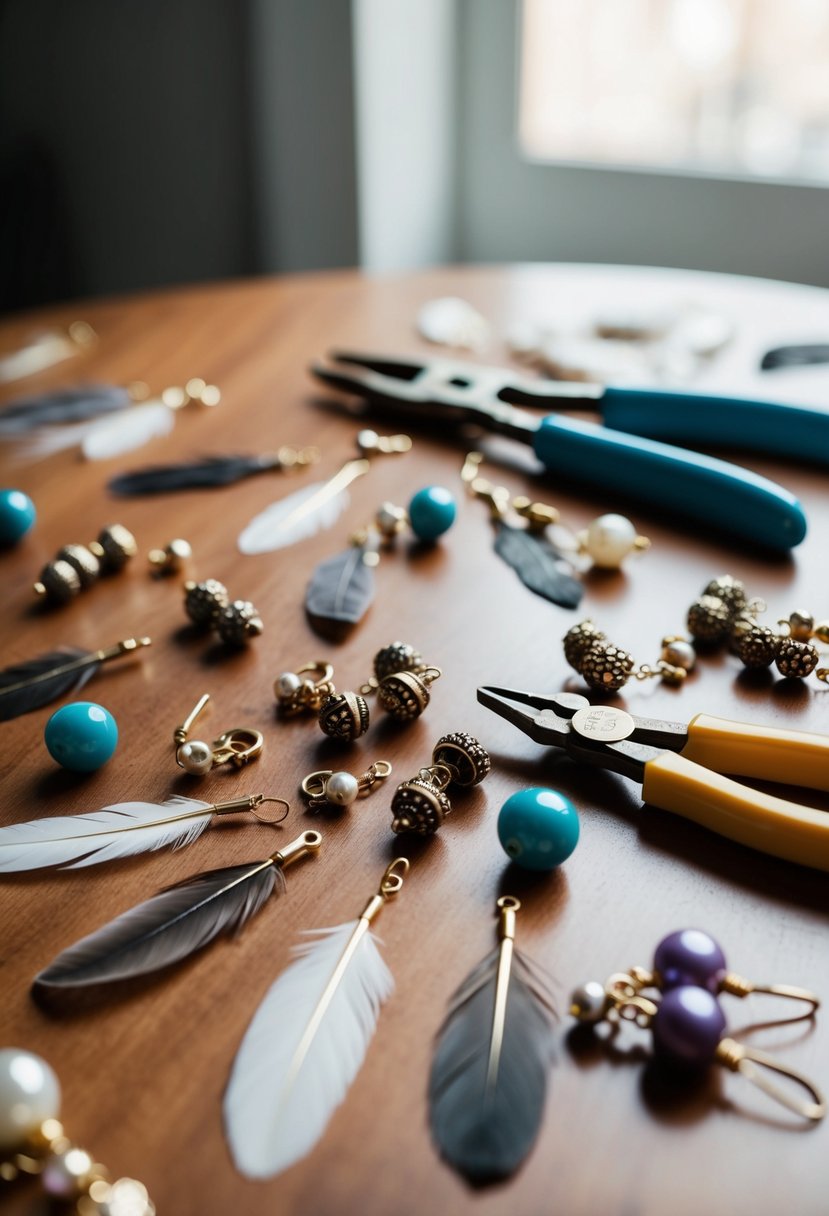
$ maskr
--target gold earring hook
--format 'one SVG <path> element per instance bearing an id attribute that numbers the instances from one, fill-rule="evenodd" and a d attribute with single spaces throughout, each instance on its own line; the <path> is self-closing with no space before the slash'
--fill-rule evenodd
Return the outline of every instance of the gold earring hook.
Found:
<path id="1" fill-rule="evenodd" d="M 386 867 L 377 893 L 385 900 L 394 897 L 402 888 L 404 879 L 410 868 L 410 863 L 408 859 L 403 857 L 396 858 Z"/>
<path id="2" fill-rule="evenodd" d="M 270 797 L 260 797 L 256 802 L 247 808 L 254 817 L 260 822 L 269 826 L 275 826 L 284 821 L 290 811 L 290 805 L 285 799 Z M 271 818 L 257 813 L 257 808 L 263 804 L 271 802 L 280 804 L 286 808 L 284 814 L 276 818 Z"/>
<path id="3" fill-rule="evenodd" d="M 715 1058 L 731 1071 L 739 1073 L 774 1100 L 797 1115 L 813 1122 L 822 1120 L 826 1112 L 826 1102 L 820 1090 L 804 1075 L 778 1061 L 760 1050 L 746 1047 L 730 1038 L 724 1038 L 719 1043 Z M 786 1077 L 804 1089 L 814 1101 L 799 1100 L 764 1075 L 761 1069 L 767 1069 Z"/>
<path id="4" fill-rule="evenodd" d="M 187 739 L 190 729 L 210 699 L 210 695 L 206 693 L 199 700 L 196 705 L 180 726 L 175 729 L 174 734 L 174 742 L 177 744 L 183 744 Z"/>

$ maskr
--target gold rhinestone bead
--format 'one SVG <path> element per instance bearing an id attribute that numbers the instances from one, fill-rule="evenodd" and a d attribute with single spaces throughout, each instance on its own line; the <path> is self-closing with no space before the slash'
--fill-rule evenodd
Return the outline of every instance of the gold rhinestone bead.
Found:
<path id="1" fill-rule="evenodd" d="M 381 649 L 375 654 L 373 662 L 374 674 L 379 682 L 387 676 L 404 671 L 416 671 L 424 666 L 422 656 L 413 646 L 406 643 L 396 641 Z"/>
<path id="2" fill-rule="evenodd" d="M 199 583 L 189 581 L 184 585 L 185 595 L 184 609 L 187 615 L 194 624 L 201 626 L 211 625 L 221 610 L 229 604 L 229 597 L 226 587 L 216 579 L 208 579 Z"/>
<path id="3" fill-rule="evenodd" d="M 342 692 L 328 697 L 322 705 L 318 717 L 320 727 L 325 734 L 333 738 L 352 742 L 367 732 L 370 720 L 368 704 L 362 695 L 351 692 Z"/>
<path id="4" fill-rule="evenodd" d="M 748 601 L 744 584 L 730 575 L 724 575 L 709 582 L 704 590 L 703 595 L 719 598 L 725 605 L 732 617 L 745 609 Z"/>
<path id="5" fill-rule="evenodd" d="M 418 777 L 402 783 L 395 792 L 391 804 L 393 818 L 392 831 L 397 834 L 412 833 L 424 836 L 431 835 L 438 831 L 444 820 L 451 811 L 451 802 L 445 793 L 429 782 Z"/>
<path id="6" fill-rule="evenodd" d="M 597 629 L 592 621 L 588 619 L 572 627 L 565 635 L 563 641 L 565 659 L 569 665 L 579 672 L 581 671 L 581 664 L 588 649 L 596 642 L 601 642 L 607 640 L 605 634 Z"/>
<path id="7" fill-rule="evenodd" d="M 819 655 L 815 647 L 808 643 L 787 638 L 783 638 L 780 643 L 775 662 L 778 669 L 783 676 L 798 679 L 805 678 L 815 669 L 819 661 Z"/>
<path id="8" fill-rule="evenodd" d="M 692 603 L 688 611 L 687 626 L 690 633 L 697 642 L 712 643 L 723 641 L 728 636 L 732 615 L 725 602 L 718 596 L 705 594 Z"/>
<path id="9" fill-rule="evenodd" d="M 629 653 L 614 645 L 602 641 L 594 643 L 584 656 L 581 668 L 581 673 L 586 683 L 593 688 L 609 691 L 614 691 L 623 687 L 634 667 L 634 659 Z"/>
<path id="10" fill-rule="evenodd" d="M 213 622 L 222 641 L 229 646 L 244 646 L 252 639 L 262 634 L 264 625 L 255 606 L 249 601 L 236 600 L 220 609 Z"/>
<path id="11" fill-rule="evenodd" d="M 736 642 L 736 653 L 746 667 L 754 669 L 768 667 L 776 658 L 781 639 L 770 627 L 756 624 L 743 631 Z"/>

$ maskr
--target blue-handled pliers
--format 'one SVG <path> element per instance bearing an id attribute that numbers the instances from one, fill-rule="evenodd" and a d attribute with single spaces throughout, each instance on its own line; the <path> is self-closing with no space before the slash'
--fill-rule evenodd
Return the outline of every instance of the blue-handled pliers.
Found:
<path id="1" fill-rule="evenodd" d="M 802 542 L 807 522 L 798 500 L 784 487 L 739 466 L 663 442 L 665 438 L 709 445 L 732 445 L 829 464 L 829 413 L 818 409 L 679 390 L 617 388 L 519 377 L 508 370 L 443 359 L 420 361 L 336 351 L 310 369 L 317 379 L 399 415 L 450 426 L 472 423 L 529 444 L 547 469 L 602 491 L 614 491 L 767 548 L 786 551 Z M 605 426 L 548 414 L 540 422 L 516 406 L 599 410 Z"/>

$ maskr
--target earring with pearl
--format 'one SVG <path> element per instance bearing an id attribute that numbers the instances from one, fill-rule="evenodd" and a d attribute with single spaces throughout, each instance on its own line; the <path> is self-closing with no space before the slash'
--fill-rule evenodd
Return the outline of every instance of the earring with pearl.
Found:
<path id="1" fill-rule="evenodd" d="M 204 776 L 214 767 L 225 764 L 240 768 L 258 757 L 263 750 L 264 740 L 262 733 L 251 728 L 235 728 L 225 732 L 212 742 L 189 738 L 190 729 L 209 700 L 209 694 L 204 694 L 182 724 L 174 730 L 175 757 L 177 765 L 191 776 Z"/>

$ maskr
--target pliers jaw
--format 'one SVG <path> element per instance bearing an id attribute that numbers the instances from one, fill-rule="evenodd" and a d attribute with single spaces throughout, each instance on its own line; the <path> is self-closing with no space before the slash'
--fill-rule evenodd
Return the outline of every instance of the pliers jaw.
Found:
<path id="1" fill-rule="evenodd" d="M 562 693 L 550 696 L 491 686 L 485 686 L 477 688 L 477 700 L 520 730 L 534 741 L 542 745 L 569 749 L 569 741 L 572 735 L 569 719 L 580 709 L 589 705 L 587 698 L 577 694 Z"/>

